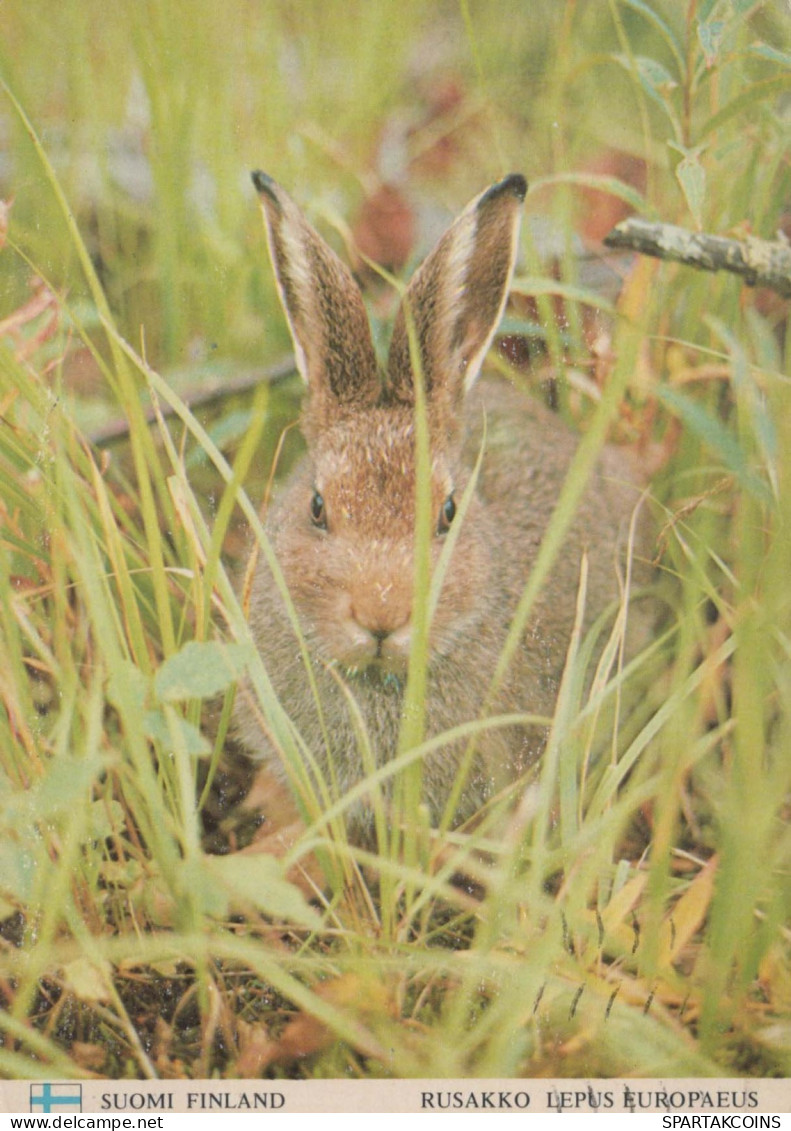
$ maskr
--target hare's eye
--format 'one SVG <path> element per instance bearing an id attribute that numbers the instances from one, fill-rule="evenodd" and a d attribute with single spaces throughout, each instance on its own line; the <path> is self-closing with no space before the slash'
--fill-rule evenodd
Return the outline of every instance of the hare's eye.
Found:
<path id="1" fill-rule="evenodd" d="M 324 500 L 321 494 L 316 490 L 312 496 L 310 504 L 310 514 L 313 524 L 320 529 L 327 529 L 325 506 Z"/>
<path id="2" fill-rule="evenodd" d="M 445 534 L 448 530 L 456 514 L 456 505 L 452 493 L 445 500 L 440 513 L 437 530 L 438 534 Z"/>

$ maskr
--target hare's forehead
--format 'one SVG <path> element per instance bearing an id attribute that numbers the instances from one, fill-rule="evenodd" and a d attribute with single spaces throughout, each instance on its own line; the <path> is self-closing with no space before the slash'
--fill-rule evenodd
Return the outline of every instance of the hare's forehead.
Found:
<path id="1" fill-rule="evenodd" d="M 334 488 L 345 493 L 357 491 L 399 495 L 406 491 L 411 498 L 414 494 L 415 470 L 415 446 L 414 423 L 410 417 L 395 422 L 386 415 L 379 419 L 369 419 L 367 427 L 359 430 L 342 427 L 327 430 L 315 452 L 315 471 L 317 488 L 330 491 Z M 444 453 L 435 449 L 432 453 L 432 483 L 437 490 L 450 486 L 450 475 Z"/>

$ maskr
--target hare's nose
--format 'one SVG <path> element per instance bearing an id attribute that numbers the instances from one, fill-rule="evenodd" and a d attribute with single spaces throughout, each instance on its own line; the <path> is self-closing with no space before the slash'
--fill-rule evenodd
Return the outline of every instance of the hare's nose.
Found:
<path id="1" fill-rule="evenodd" d="M 355 603 L 351 611 L 354 619 L 359 626 L 368 632 L 380 647 L 392 634 L 405 627 L 409 620 L 410 611 L 406 604 L 385 603 L 375 600 L 367 601 L 363 600 Z"/>
<path id="2" fill-rule="evenodd" d="M 356 622 L 361 628 L 365 629 L 376 642 L 381 644 L 390 636 L 406 625 L 409 619 L 409 615 L 402 615 L 397 617 L 373 618 L 355 613 L 353 615 Z"/>

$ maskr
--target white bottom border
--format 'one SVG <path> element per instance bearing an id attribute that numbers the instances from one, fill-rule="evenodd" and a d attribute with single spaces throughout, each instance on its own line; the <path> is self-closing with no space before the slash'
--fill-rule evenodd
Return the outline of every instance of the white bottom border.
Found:
<path id="1" fill-rule="evenodd" d="M 566 1113 L 696 1115 L 748 1116 L 763 1113 L 791 1113 L 791 1079 L 657 1079 L 397 1080 L 357 1080 L 265 1081 L 241 1080 L 159 1081 L 101 1080 L 64 1081 L 56 1079 L 34 1081 L 0 1081 L 0 1113 L 63 1115 L 64 1119 L 55 1125 L 65 1129 L 83 1126 L 79 1121 L 67 1122 L 67 1116 L 85 1113 L 134 1118 L 126 1127 L 144 1128 L 144 1117 L 152 1117 L 151 1128 L 162 1126 L 155 1117 L 179 1113 L 211 1115 L 298 1113 L 375 1113 L 510 1112 L 516 1114 Z M 722 1125 L 760 1128 L 761 1123 L 742 1118 Z M 123 1128 L 125 1123 L 106 1122 L 99 1126 Z M 678 1121 L 676 1128 L 704 1125 Z"/>

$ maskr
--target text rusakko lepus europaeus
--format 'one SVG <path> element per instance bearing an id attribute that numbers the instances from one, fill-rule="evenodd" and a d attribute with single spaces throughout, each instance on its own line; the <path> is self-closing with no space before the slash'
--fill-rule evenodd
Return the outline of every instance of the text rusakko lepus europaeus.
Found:
<path id="1" fill-rule="evenodd" d="M 484 452 L 478 480 L 450 559 L 430 629 L 425 714 L 427 735 L 436 735 L 479 716 L 517 606 L 575 450 L 577 440 L 559 418 L 502 380 L 483 381 L 472 389 L 506 303 L 515 257 L 526 180 L 513 174 L 478 196 L 456 220 L 411 280 L 395 323 L 386 370 L 380 373 L 361 294 L 348 269 L 311 227 L 288 195 L 265 174 L 255 173 L 273 263 L 307 393 L 302 425 L 308 451 L 269 509 L 265 524 L 303 632 L 321 702 L 320 714 L 284 602 L 265 561 L 258 564 L 250 596 L 250 629 L 278 697 L 309 749 L 319 770 L 342 793 L 365 777 L 359 735 L 348 693 L 354 697 L 379 766 L 396 755 L 412 633 L 416 496 L 415 389 L 411 359 L 418 351 L 430 436 L 430 496 L 434 522 L 430 561 L 436 565 L 483 444 Z M 609 448 L 603 455 L 505 679 L 488 709 L 551 716 L 573 626 L 583 552 L 588 554 L 587 623 L 618 597 L 617 560 L 639 492 L 625 458 Z M 488 729 L 477 736 L 475 758 L 455 814 L 457 822 L 476 812 L 493 790 L 510 781 L 539 756 L 546 738 L 544 727 Z M 429 755 L 423 766 L 423 793 L 433 820 L 440 819 L 467 743 L 458 742 Z M 278 765 L 279 759 L 248 688 L 241 688 L 236 707 L 237 733 L 250 756 Z M 351 814 L 355 835 L 364 834 L 369 818 L 364 804 Z"/>

